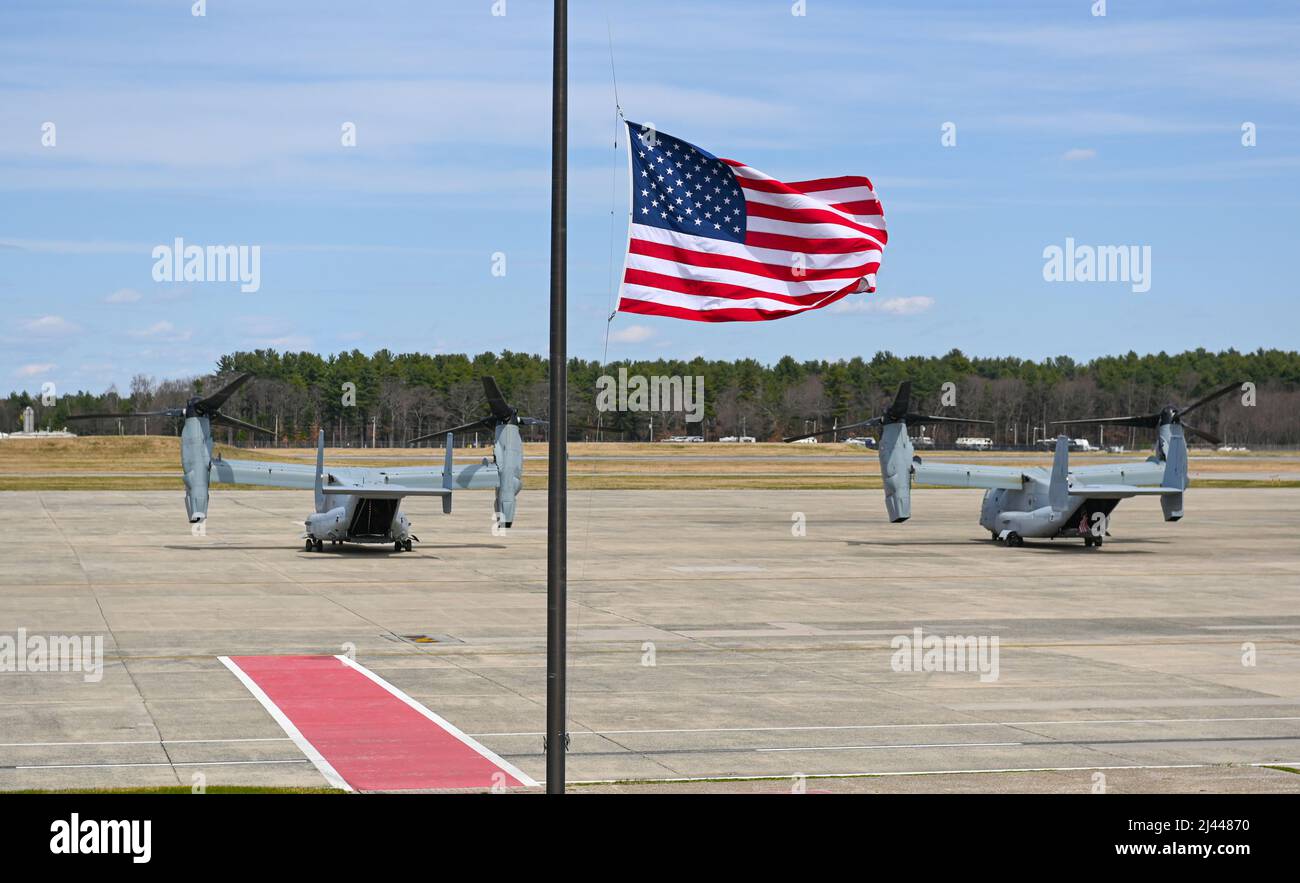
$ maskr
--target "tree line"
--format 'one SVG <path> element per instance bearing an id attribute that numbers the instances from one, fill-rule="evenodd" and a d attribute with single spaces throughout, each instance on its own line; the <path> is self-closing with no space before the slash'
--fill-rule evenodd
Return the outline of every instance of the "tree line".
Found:
<path id="1" fill-rule="evenodd" d="M 1128 354 L 1078 362 L 1066 355 L 1037 361 L 1012 357 L 970 357 L 955 349 L 942 356 L 898 356 L 888 352 L 838 361 L 782 359 L 770 365 L 754 360 L 632 360 L 606 364 L 578 359 L 570 360 L 569 416 L 573 440 L 643 441 L 675 435 L 751 436 L 760 441 L 851 423 L 879 413 L 904 378 L 913 381 L 913 411 L 994 420 L 993 427 L 933 426 L 925 431 L 941 445 L 960 435 L 989 436 L 998 446 L 1024 445 L 1057 430 L 1046 422 L 1067 417 L 1113 416 L 1154 412 L 1169 403 L 1184 405 L 1233 381 L 1254 383 L 1257 405 L 1243 408 L 1240 396 L 1230 394 L 1187 420 L 1236 444 L 1300 446 L 1300 352 L 1275 350 Z M 38 428 L 69 428 L 81 434 L 178 433 L 179 421 L 163 418 L 66 422 L 71 413 L 157 410 L 183 405 L 190 396 L 210 393 L 241 371 L 256 375 L 223 409 L 229 415 L 274 430 L 272 438 L 221 428 L 217 438 L 242 445 L 310 446 L 319 427 L 333 446 L 403 446 L 417 436 L 477 419 L 486 413 L 480 377 L 491 373 L 520 414 L 547 418 L 547 362 L 544 356 L 510 352 L 465 355 L 350 351 L 329 356 L 258 349 L 221 356 L 209 377 L 157 379 L 137 374 L 127 391 L 65 393 L 48 406 L 26 392 L 14 392 L 0 403 L 0 430 L 19 430 L 24 407 L 34 407 Z M 597 379 L 621 368 L 631 377 L 704 377 L 705 403 L 702 421 L 688 424 L 682 411 L 597 411 Z M 1107 427 L 1104 442 L 1137 446 L 1150 442 L 1150 432 Z M 544 440 L 546 427 L 527 427 L 525 440 Z M 1095 426 L 1085 434 L 1097 442 Z"/>

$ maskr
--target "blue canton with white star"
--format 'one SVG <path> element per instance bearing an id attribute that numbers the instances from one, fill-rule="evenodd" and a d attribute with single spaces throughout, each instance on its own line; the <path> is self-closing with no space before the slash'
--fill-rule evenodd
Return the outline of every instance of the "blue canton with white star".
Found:
<path id="1" fill-rule="evenodd" d="M 742 243 L 745 239 L 746 211 L 743 193 L 730 167 L 708 152 L 681 140 L 636 123 L 628 122 L 632 177 L 632 209 L 634 222 L 699 236 Z"/>

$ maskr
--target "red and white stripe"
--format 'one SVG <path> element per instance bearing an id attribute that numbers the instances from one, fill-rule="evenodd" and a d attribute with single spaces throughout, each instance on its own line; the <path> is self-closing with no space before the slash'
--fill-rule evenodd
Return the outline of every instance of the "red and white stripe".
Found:
<path id="1" fill-rule="evenodd" d="M 632 222 L 619 306 L 619 311 L 712 322 L 771 320 L 826 306 L 854 292 L 872 292 L 887 236 L 883 211 L 869 179 L 857 175 L 784 183 L 739 162 L 726 159 L 743 191 L 746 204 L 746 228 L 743 244 Z"/>

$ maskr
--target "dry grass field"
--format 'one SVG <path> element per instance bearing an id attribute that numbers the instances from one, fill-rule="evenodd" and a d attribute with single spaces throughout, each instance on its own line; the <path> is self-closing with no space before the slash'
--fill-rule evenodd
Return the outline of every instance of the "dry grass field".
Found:
<path id="1" fill-rule="evenodd" d="M 572 442 L 569 447 L 571 487 L 599 489 L 849 489 L 878 488 L 880 484 L 874 451 L 844 444 L 701 444 Z M 170 436 L 102 436 L 49 440 L 0 439 L 0 490 L 141 490 L 181 488 L 178 439 Z M 1194 449 L 1190 458 L 1194 486 L 1300 487 L 1300 451 L 1221 453 Z M 335 466 L 391 466 L 441 463 L 441 449 L 331 449 L 326 450 L 326 463 Z M 921 455 L 929 458 L 1004 465 L 1047 465 L 1051 459 L 1046 452 L 938 452 Z M 237 448 L 219 444 L 216 451 L 224 457 L 311 463 L 316 452 L 307 448 Z M 545 488 L 547 475 L 546 444 L 526 443 L 525 481 L 528 487 Z M 1124 454 L 1074 454 L 1071 463 L 1085 464 L 1146 457 L 1146 450 Z M 458 465 L 491 455 L 490 449 L 462 447 L 454 451 Z"/>

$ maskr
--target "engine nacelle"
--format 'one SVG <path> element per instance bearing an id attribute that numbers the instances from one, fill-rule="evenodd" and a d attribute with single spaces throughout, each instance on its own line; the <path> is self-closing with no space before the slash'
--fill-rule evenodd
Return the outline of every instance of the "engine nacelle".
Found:
<path id="1" fill-rule="evenodd" d="M 898 523 L 910 519 L 910 494 L 914 451 L 905 422 L 887 423 L 882 430 L 879 451 L 879 458 L 887 512 L 891 522 Z"/>
<path id="2" fill-rule="evenodd" d="M 496 491 L 494 509 L 504 527 L 510 527 L 515 519 L 517 494 L 522 487 L 523 463 L 523 448 L 518 426 L 511 422 L 497 425 L 495 433 L 494 455 L 499 481 Z"/>
<path id="3" fill-rule="evenodd" d="M 188 517 L 191 524 L 205 520 L 208 511 L 210 471 L 213 447 L 209 420 L 205 417 L 187 417 L 184 422 L 181 438 L 181 459 L 186 493 L 185 498 Z"/>

